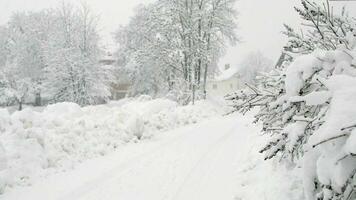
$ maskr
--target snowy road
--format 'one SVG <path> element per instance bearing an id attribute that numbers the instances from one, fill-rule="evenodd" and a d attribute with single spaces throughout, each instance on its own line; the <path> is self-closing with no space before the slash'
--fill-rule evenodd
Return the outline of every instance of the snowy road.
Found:
<path id="1" fill-rule="evenodd" d="M 250 130 L 256 130 L 252 127 L 251 122 L 240 116 L 220 117 L 201 123 L 183 128 L 163 134 L 153 140 L 127 146 L 120 151 L 109 156 L 98 158 L 82 164 L 77 168 L 69 172 L 61 173 L 39 181 L 33 186 L 10 190 L 0 199 L 13 200 L 96 200 L 197 200 L 201 199 L 208 200 L 233 200 L 236 192 L 238 181 L 236 175 L 241 169 L 241 162 L 246 161 L 252 145 L 245 145 L 252 142 Z"/>

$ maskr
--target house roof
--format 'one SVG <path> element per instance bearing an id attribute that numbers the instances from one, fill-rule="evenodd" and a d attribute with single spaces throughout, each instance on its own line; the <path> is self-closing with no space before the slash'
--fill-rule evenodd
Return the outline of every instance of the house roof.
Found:
<path id="1" fill-rule="evenodd" d="M 224 81 L 229 79 L 237 75 L 238 75 L 238 69 L 234 67 L 230 68 L 229 68 L 225 70 L 221 71 L 221 74 L 217 76 L 216 76 L 214 80 L 217 81 Z"/>
<path id="2" fill-rule="evenodd" d="M 107 52 L 99 61 L 99 63 L 106 65 L 113 65 L 116 61 L 117 60 L 114 55 L 110 52 Z"/>

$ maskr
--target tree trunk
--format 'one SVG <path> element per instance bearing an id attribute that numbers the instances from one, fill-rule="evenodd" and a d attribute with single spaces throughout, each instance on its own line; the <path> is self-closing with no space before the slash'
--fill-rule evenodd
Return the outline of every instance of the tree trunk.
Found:
<path id="1" fill-rule="evenodd" d="M 204 77 L 203 82 L 204 80 L 203 85 L 203 91 L 204 95 L 203 93 L 204 97 L 202 98 L 206 99 L 207 98 L 207 94 L 206 87 L 207 82 L 208 68 L 208 64 L 205 64 Z"/>
<path id="2" fill-rule="evenodd" d="M 19 102 L 19 106 L 18 109 L 20 112 L 23 108 L 23 103 L 21 99 Z"/>
<path id="3" fill-rule="evenodd" d="M 195 89 L 196 90 L 195 86 L 196 88 L 195 84 L 193 84 L 192 89 L 192 105 L 196 104 L 195 103 L 195 91 L 196 93 Z"/>
<path id="4" fill-rule="evenodd" d="M 41 94 L 39 91 L 37 94 L 36 92 L 35 102 L 35 106 L 41 106 L 42 104 L 41 98 Z"/>

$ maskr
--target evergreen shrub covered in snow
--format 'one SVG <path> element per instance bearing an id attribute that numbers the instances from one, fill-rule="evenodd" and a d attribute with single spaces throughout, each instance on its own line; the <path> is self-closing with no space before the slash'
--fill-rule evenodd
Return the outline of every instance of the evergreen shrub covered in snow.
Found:
<path id="1" fill-rule="evenodd" d="M 34 177 L 54 171 L 72 168 L 77 163 L 95 157 L 108 154 L 126 143 L 136 142 L 140 139 L 148 139 L 156 133 L 173 129 L 187 124 L 191 124 L 216 115 L 219 109 L 207 102 L 198 102 L 193 106 L 180 106 L 175 102 L 165 99 L 153 99 L 146 97 L 141 98 L 112 102 L 106 105 L 82 107 L 74 103 L 61 103 L 48 106 L 41 112 L 37 112 L 29 108 L 11 114 L 5 109 L 0 109 L 0 195 L 8 187 L 30 184 Z"/>
<path id="2" fill-rule="evenodd" d="M 303 179 L 306 199 L 355 199 L 356 195 L 354 190 L 356 183 L 356 128 L 356 33 L 352 24 L 346 16 L 336 17 L 332 16 L 328 9 L 303 0 L 303 9 L 297 9 L 302 18 L 314 25 L 314 29 L 308 31 L 312 34 L 305 38 L 300 37 L 297 41 L 295 34 L 289 34 L 291 39 L 286 48 L 286 53 L 293 57 L 293 62 L 285 61 L 281 67 L 259 77 L 259 83 L 255 86 L 249 86 L 244 90 L 228 96 L 227 99 L 233 101 L 233 105 L 236 111 L 246 112 L 255 106 L 261 109 L 255 119 L 263 123 L 263 132 L 270 136 L 269 142 L 259 151 L 265 154 L 265 159 L 280 157 L 277 159 L 287 159 L 302 166 L 304 173 Z"/>

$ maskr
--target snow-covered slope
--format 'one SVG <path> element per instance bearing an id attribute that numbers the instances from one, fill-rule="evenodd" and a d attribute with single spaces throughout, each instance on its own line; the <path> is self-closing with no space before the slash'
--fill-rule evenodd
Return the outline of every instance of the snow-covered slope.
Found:
<path id="1" fill-rule="evenodd" d="M 82 108 L 76 104 L 70 103 L 62 103 L 48 106 L 41 112 L 37 112 L 30 108 L 10 114 L 4 109 L 0 110 L 0 194 L 7 188 L 30 185 L 36 177 L 49 175 L 55 172 L 71 169 L 79 163 L 89 159 L 105 155 L 128 143 L 137 143 L 140 139 L 144 141 L 150 139 L 159 133 L 201 121 L 207 118 L 218 115 L 219 109 L 208 102 L 199 102 L 195 105 L 179 106 L 174 102 L 166 99 L 157 99 L 153 100 L 149 97 L 142 97 L 135 99 L 130 99 L 99 106 L 91 106 Z"/>
<path id="2" fill-rule="evenodd" d="M 302 195 L 300 185 L 295 175 L 283 169 L 274 167 L 272 162 L 263 162 L 263 157 L 256 152 L 263 139 L 259 134 L 259 128 L 252 125 L 252 118 L 239 115 L 233 115 L 228 117 L 216 117 L 204 122 L 170 131 L 159 135 L 153 139 L 137 144 L 129 144 L 124 147 L 119 147 L 119 151 L 107 156 L 98 158 L 82 163 L 75 169 L 69 172 L 57 174 L 48 178 L 44 178 L 32 186 L 21 188 L 9 189 L 0 199 L 5 200 L 20 200 L 25 199 L 48 200 L 110 200 L 114 199 L 137 200 L 218 200 L 232 200 L 265 199 L 282 200 L 286 199 L 299 200 Z"/>

